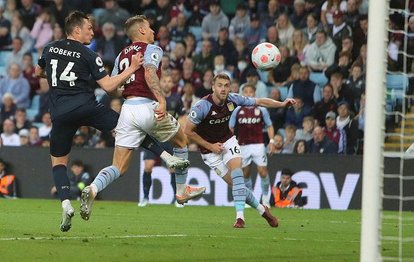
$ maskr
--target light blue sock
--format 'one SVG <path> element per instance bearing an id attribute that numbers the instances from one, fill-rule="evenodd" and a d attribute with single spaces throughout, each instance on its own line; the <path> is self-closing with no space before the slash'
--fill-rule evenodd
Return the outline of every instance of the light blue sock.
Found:
<path id="1" fill-rule="evenodd" d="M 188 168 L 184 169 L 176 169 L 175 172 L 176 184 L 185 184 L 187 180 L 188 170 Z M 182 148 L 173 148 L 174 153 L 174 157 L 175 156 L 182 159 L 188 160 L 188 148 L 186 147 Z"/>
<path id="2" fill-rule="evenodd" d="M 269 193 L 269 176 L 267 173 L 266 176 L 263 178 L 262 176 L 261 180 L 262 194 L 267 196 Z"/>
<path id="3" fill-rule="evenodd" d="M 242 169 L 238 168 L 234 169 L 231 173 L 232 182 L 233 182 L 232 190 L 234 202 L 235 207 L 237 212 L 241 211 L 242 212 L 244 211 L 246 199 L 246 187 L 244 181 Z"/>
<path id="4" fill-rule="evenodd" d="M 247 177 L 249 178 L 244 178 L 244 183 L 245 181 L 246 188 L 252 190 L 253 187 L 251 177 Z"/>
<path id="5" fill-rule="evenodd" d="M 247 189 L 246 196 L 246 203 L 251 206 L 251 207 L 256 208 L 259 206 L 259 202 L 254 196 L 251 190 Z"/>
<path id="6" fill-rule="evenodd" d="M 97 193 L 103 190 L 104 189 L 111 183 L 115 180 L 120 177 L 120 172 L 117 167 L 113 166 L 108 166 L 100 171 L 92 183 L 96 185 L 97 189 Z"/>

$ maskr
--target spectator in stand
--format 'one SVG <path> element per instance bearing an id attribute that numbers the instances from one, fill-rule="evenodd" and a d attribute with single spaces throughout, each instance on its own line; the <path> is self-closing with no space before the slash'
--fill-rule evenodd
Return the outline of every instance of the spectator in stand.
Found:
<path id="1" fill-rule="evenodd" d="M 39 135 L 41 138 L 45 137 L 49 137 L 50 132 L 52 128 L 52 125 L 51 116 L 49 112 L 45 112 L 42 117 L 42 123 L 43 123 L 39 128 Z"/>
<path id="2" fill-rule="evenodd" d="M 181 69 L 177 67 L 178 68 L 172 68 L 171 71 L 171 76 L 173 84 L 172 91 L 174 93 L 179 93 L 181 96 L 182 92 L 182 89 L 184 85 L 184 81 L 182 78 L 182 71 Z"/>
<path id="3" fill-rule="evenodd" d="M 195 71 L 199 72 L 199 73 L 203 74 L 205 73 L 207 69 L 212 69 L 214 66 L 214 56 L 212 52 L 212 43 L 208 40 L 203 40 L 201 48 L 201 52 L 193 57 L 194 67 Z"/>
<path id="4" fill-rule="evenodd" d="M 241 85 L 240 88 L 239 94 L 242 94 L 242 91 L 245 84 L 253 85 L 256 89 L 256 91 L 255 93 L 257 98 L 267 98 L 269 94 L 269 91 L 266 85 L 263 81 L 259 80 L 259 76 L 256 70 L 257 69 L 252 68 L 247 72 L 246 79 L 247 77 L 247 81 L 246 83 Z"/>
<path id="5" fill-rule="evenodd" d="M 302 190 L 298 186 L 296 182 L 292 180 L 293 173 L 291 170 L 283 168 L 281 172 L 281 177 L 280 181 L 276 185 L 276 186 L 272 188 L 272 193 L 271 204 L 278 208 L 295 208 L 303 206 L 302 195 Z"/>
<path id="6" fill-rule="evenodd" d="M 233 78 L 235 79 L 232 79 L 230 87 L 231 93 L 239 93 L 240 89 L 240 83 L 237 78 Z"/>
<path id="7" fill-rule="evenodd" d="M 325 76 L 329 79 L 332 74 L 336 72 L 338 72 L 342 74 L 344 78 L 348 78 L 350 69 L 352 64 L 352 57 L 351 52 L 345 51 L 343 51 L 339 53 L 338 63 L 335 63 L 328 67 L 325 71 Z"/>
<path id="8" fill-rule="evenodd" d="M 349 105 L 346 101 L 338 104 L 338 116 L 336 120 L 336 124 L 339 130 L 340 130 L 345 134 L 346 140 L 346 150 L 342 153 L 349 155 L 353 155 L 357 153 L 358 140 L 359 136 L 358 125 L 358 120 L 354 119 L 349 110 Z"/>
<path id="9" fill-rule="evenodd" d="M 186 49 L 186 57 L 187 57 L 191 58 L 195 56 L 197 44 L 194 34 L 190 33 L 188 33 L 184 38 L 184 43 L 185 43 L 187 48 Z"/>
<path id="10" fill-rule="evenodd" d="M 235 79 L 236 79 L 240 82 L 238 83 L 243 83 L 247 81 L 247 77 L 246 76 L 248 71 L 253 67 L 250 62 L 250 60 L 245 58 L 246 57 L 240 57 L 237 62 L 237 68 L 236 68 L 234 73 L 233 74 Z"/>
<path id="11" fill-rule="evenodd" d="M 356 30 L 359 25 L 360 14 L 358 10 L 362 2 L 361 0 L 347 0 L 347 12 L 345 16 L 345 18 L 346 24 L 350 26 L 353 32 Z"/>
<path id="12" fill-rule="evenodd" d="M 362 47 L 362 46 L 367 44 L 368 28 L 368 16 L 366 15 L 361 15 L 359 21 L 359 26 L 356 28 L 354 33 L 352 37 L 353 37 L 354 47 L 356 50 L 360 50 Z"/>
<path id="13" fill-rule="evenodd" d="M 294 81 L 299 80 L 300 76 L 300 68 L 301 68 L 300 64 L 296 63 L 291 66 L 290 72 L 291 72 L 289 76 L 283 86 L 290 87 L 293 82 Z"/>
<path id="14" fill-rule="evenodd" d="M 42 144 L 42 140 L 40 139 L 38 127 L 36 126 L 31 126 L 29 130 L 29 145 L 33 147 L 40 147 Z"/>
<path id="15" fill-rule="evenodd" d="M 413 64 L 414 58 L 413 60 L 414 54 L 414 15 L 410 17 L 408 21 L 409 25 L 408 23 L 407 42 L 407 53 L 412 57 L 408 57 L 407 55 L 407 72 L 412 72 L 414 69 L 412 66 L 413 66 Z"/>
<path id="16" fill-rule="evenodd" d="M 218 37 L 218 33 L 220 29 L 221 28 L 230 26 L 229 25 L 229 20 L 228 18 L 221 9 L 219 0 L 214 0 L 210 1 L 210 13 L 202 19 L 202 35 L 203 39 L 207 39 L 215 41 Z"/>
<path id="17" fill-rule="evenodd" d="M 171 72 L 172 65 L 171 61 L 170 56 L 164 53 L 162 58 L 161 65 L 161 74 L 165 74 L 163 73 L 170 74 Z"/>
<path id="18" fill-rule="evenodd" d="M 306 23 L 306 27 L 303 29 L 304 35 L 307 37 L 309 44 L 315 43 L 314 42 L 316 38 L 316 32 L 321 28 L 319 25 L 318 19 L 315 13 L 311 13 L 307 15 Z"/>
<path id="19" fill-rule="evenodd" d="M 169 31 L 167 27 L 168 26 L 163 25 L 159 27 L 158 32 L 156 36 L 157 42 L 156 40 L 155 45 L 157 45 L 163 49 L 164 53 L 168 53 L 167 54 L 171 53 L 176 43 L 170 40 Z"/>
<path id="20" fill-rule="evenodd" d="M 3 147 L 4 146 L 20 146 L 20 140 L 18 135 L 15 131 L 15 127 L 14 122 L 10 119 L 5 119 L 3 122 L 3 134 L 2 132 L 0 136 L 1 138 Z"/>
<path id="21" fill-rule="evenodd" d="M 22 45 L 21 49 L 23 53 L 30 52 L 33 46 L 33 40 L 30 34 L 30 32 L 26 26 L 24 26 L 23 21 L 21 16 L 17 11 L 13 16 L 11 22 L 11 28 L 10 30 L 11 38 L 14 39 L 18 36 L 22 41 Z"/>
<path id="22" fill-rule="evenodd" d="M 59 24 L 55 23 L 54 27 L 53 28 L 53 33 L 52 40 L 50 41 L 55 41 L 60 40 L 64 38 L 63 30 L 60 26 Z M 89 44 L 90 49 L 94 50 L 95 52 L 96 50 L 96 48 L 91 48 Z M 94 42 L 95 44 L 96 46 L 96 42 Z"/>
<path id="23" fill-rule="evenodd" d="M 245 33 L 247 29 L 250 25 L 250 18 L 248 13 L 247 12 L 247 8 L 245 4 L 241 3 L 237 5 L 235 16 L 231 19 L 231 20 L 229 28 L 229 39 L 233 41 L 236 37 L 240 38 L 244 38 L 245 37 Z"/>
<path id="24" fill-rule="evenodd" d="M 304 154 L 308 153 L 307 145 L 307 141 L 302 139 L 298 140 L 297 140 L 294 147 L 293 153 L 296 154 Z"/>
<path id="25" fill-rule="evenodd" d="M 13 95 L 15 103 L 16 103 L 17 107 L 22 108 L 28 108 L 30 104 L 30 86 L 27 80 L 22 75 L 20 66 L 16 63 L 12 63 L 9 67 L 8 71 L 8 75 L 1 79 L 0 80 L 0 97 L 2 97 L 5 93 L 9 93 Z"/>
<path id="26" fill-rule="evenodd" d="M 266 28 L 268 28 L 274 25 L 276 21 L 282 12 L 281 12 L 279 4 L 279 0 L 269 0 L 268 3 L 267 8 L 267 12 L 261 13 L 260 19 L 260 23 Z"/>
<path id="27" fill-rule="evenodd" d="M 328 37 L 326 31 L 320 30 L 316 33 L 315 42 L 310 45 L 305 54 L 305 64 L 310 67 L 313 72 L 321 72 L 325 70 L 334 63 L 335 57 L 336 47 L 332 40 Z"/>
<path id="28" fill-rule="evenodd" d="M 178 6 L 172 3 L 176 2 L 177 1 L 163 0 L 156 0 L 155 17 L 156 20 L 154 26 L 154 31 L 157 31 L 158 28 L 163 25 L 163 26 L 167 26 L 169 29 L 173 27 L 177 24 L 177 17 L 180 12 L 181 12 Z"/>
<path id="29" fill-rule="evenodd" d="M 274 149 L 275 150 L 271 151 L 271 154 L 281 154 L 283 153 L 284 145 L 284 139 L 282 135 L 278 134 L 276 134 L 273 139 L 274 139 Z"/>
<path id="30" fill-rule="evenodd" d="M 49 96 L 50 94 L 49 89 L 49 85 L 46 78 L 40 78 L 39 83 L 40 88 L 38 94 L 40 95 L 39 102 L 38 114 L 35 117 L 34 122 L 42 122 L 42 118 L 43 114 L 49 111 Z"/>
<path id="31" fill-rule="evenodd" d="M 35 4 L 33 0 L 21 0 L 21 6 L 22 6 L 18 11 L 21 15 L 25 26 L 30 30 L 32 29 L 36 19 L 40 15 L 42 11 L 42 7 L 38 4 L 36 2 Z"/>
<path id="32" fill-rule="evenodd" d="M 332 111 L 329 111 L 326 116 L 325 123 L 324 132 L 327 137 L 338 147 L 338 151 L 337 153 L 341 154 L 345 154 L 346 150 L 346 144 L 347 138 L 345 133 L 336 126 L 336 113 Z"/>
<path id="33" fill-rule="evenodd" d="M 201 87 L 202 83 L 201 75 L 197 72 L 194 71 L 194 67 L 193 60 L 190 58 L 186 58 L 183 63 L 183 70 L 182 79 L 185 81 L 192 83 L 193 86 L 195 90 Z"/>
<path id="34" fill-rule="evenodd" d="M 291 23 L 288 18 L 288 16 L 286 13 L 282 13 L 278 18 L 277 20 L 276 27 L 278 31 L 280 43 L 283 45 L 287 45 L 289 41 L 292 37 L 293 33 L 295 29 Z"/>
<path id="35" fill-rule="evenodd" d="M 346 13 L 347 9 L 347 2 L 344 0 L 326 0 L 323 4 L 321 8 L 321 12 L 320 19 L 325 30 L 325 31 L 332 27 L 333 23 L 333 15 L 335 11 L 340 11 L 344 13 Z"/>
<path id="36" fill-rule="evenodd" d="M 18 133 L 20 130 L 25 129 L 29 129 L 32 124 L 27 118 L 27 114 L 25 109 L 21 108 L 18 108 L 15 113 L 14 117 L 15 133 Z"/>
<path id="37" fill-rule="evenodd" d="M 34 44 L 34 48 L 36 48 L 38 52 L 38 54 L 41 54 L 46 44 L 49 43 L 53 36 L 53 27 L 55 23 L 55 19 L 54 17 L 49 10 L 46 9 L 37 17 L 32 29 L 30 33 L 31 36 L 35 42 Z"/>
<path id="38" fill-rule="evenodd" d="M 23 57 L 23 75 L 25 79 L 27 79 L 28 82 L 30 86 L 30 100 L 31 98 L 32 100 L 33 96 L 37 94 L 40 88 L 39 82 L 39 78 L 35 76 L 35 68 L 33 64 L 33 58 L 31 53 L 25 53 Z"/>
<path id="39" fill-rule="evenodd" d="M 3 10 L 4 13 L 3 14 L 4 18 L 8 20 L 8 21 L 12 21 L 13 17 L 15 13 L 18 13 L 17 8 L 16 0 L 7 0 L 5 4 L 4 6 L 3 4 L 4 9 Z"/>
<path id="40" fill-rule="evenodd" d="M 170 30 L 171 40 L 175 42 L 180 42 L 184 41 L 185 36 L 188 34 L 188 28 L 186 24 L 186 18 L 184 14 L 185 13 L 179 13 L 176 18 L 177 22 L 176 26 L 173 26 Z"/>
<path id="41" fill-rule="evenodd" d="M 293 38 L 289 40 L 288 46 L 290 50 L 290 55 L 296 57 L 301 64 L 304 64 L 305 57 L 305 53 L 308 46 L 308 41 L 303 32 L 303 31 L 296 29 L 293 33 L 292 37 Z"/>
<path id="42" fill-rule="evenodd" d="M 308 67 L 302 66 L 299 70 L 299 79 L 292 82 L 289 88 L 288 95 L 286 95 L 290 98 L 295 97 L 299 97 L 303 101 L 304 105 L 311 108 L 317 102 L 321 100 L 321 96 L 319 88 L 316 84 L 309 79 L 309 72 Z"/>
<path id="43" fill-rule="evenodd" d="M 354 112 L 355 112 L 354 103 L 354 97 L 352 91 L 348 86 L 343 83 L 343 77 L 341 73 L 337 72 L 332 74 L 330 80 L 330 84 L 333 88 L 333 93 L 335 100 L 339 103 L 343 101 L 345 101 L 350 105 L 350 109 Z"/>
<path id="44" fill-rule="evenodd" d="M 187 24 L 190 26 L 201 27 L 202 23 L 202 21 L 205 15 L 203 10 L 200 9 L 200 5 L 204 2 L 194 1 L 194 3 L 192 6 L 191 14 L 187 21 Z M 205 2 L 207 2 L 206 0 Z"/>
<path id="45" fill-rule="evenodd" d="M 312 134 L 315 124 L 315 119 L 311 116 L 305 116 L 302 122 L 302 128 L 296 130 L 295 139 L 296 140 L 303 140 L 308 141 L 312 139 Z"/>
<path id="46" fill-rule="evenodd" d="M 288 78 L 291 74 L 291 69 L 293 65 L 299 63 L 297 57 L 293 56 L 290 55 L 290 51 L 288 47 L 286 46 L 280 46 L 279 48 L 281 55 L 281 60 L 278 66 L 273 68 L 269 74 L 269 83 L 276 87 L 285 86 L 287 82 Z"/>
<path id="47" fill-rule="evenodd" d="M 362 70 L 364 74 L 366 73 L 367 57 L 367 45 L 365 44 L 362 46 L 361 47 L 359 53 L 359 55 L 355 62 L 361 64 L 363 70 Z"/>
<path id="48" fill-rule="evenodd" d="M 17 64 L 21 69 L 23 65 L 23 56 L 25 53 L 23 49 L 22 50 L 23 45 L 23 41 L 20 37 L 16 36 L 12 41 L 12 49 L 10 54 L 7 58 L 6 64 L 6 68 L 11 68 L 9 67 L 13 64 Z"/>
<path id="49" fill-rule="evenodd" d="M 116 34 L 116 29 L 114 24 L 110 22 L 105 22 L 102 27 L 102 36 L 97 39 L 96 43 L 96 47 L 97 47 L 96 51 L 102 59 L 104 63 L 112 67 L 117 56 L 125 46 L 125 42 L 124 38 Z"/>
<path id="50" fill-rule="evenodd" d="M 360 104 L 360 108 L 358 113 L 355 119 L 358 123 L 358 135 L 357 150 L 357 154 L 362 154 L 363 152 L 364 131 L 365 125 L 365 94 L 364 92 L 361 96 Z"/>
<path id="51" fill-rule="evenodd" d="M 104 23 L 108 23 L 107 22 L 111 23 L 115 26 L 117 34 L 120 35 L 124 35 L 124 24 L 126 20 L 130 17 L 130 15 L 128 11 L 118 6 L 117 2 L 114 0 L 104 0 L 104 8 L 99 14 L 96 18 L 99 26 L 102 27 Z"/>
<path id="52" fill-rule="evenodd" d="M 29 139 L 29 133 L 28 129 L 21 129 L 18 133 L 20 142 L 20 146 L 22 146 L 26 147 L 30 146 Z"/>
<path id="53" fill-rule="evenodd" d="M 313 108 L 313 116 L 316 121 L 316 124 L 322 127 L 326 126 L 325 125 L 325 118 L 327 113 L 331 111 L 336 112 L 337 108 L 337 103 L 333 95 L 333 89 L 332 85 L 328 84 L 326 84 L 323 89 L 322 94 L 322 100 L 316 103 Z"/>
<path id="54" fill-rule="evenodd" d="M 342 45 L 342 39 L 346 37 L 352 36 L 352 30 L 350 26 L 346 24 L 344 17 L 344 15 L 341 10 L 336 10 L 333 14 L 333 24 L 332 28 L 330 28 L 328 32 L 330 37 L 333 41 L 337 48 L 338 49 L 340 49 Z"/>
<path id="55" fill-rule="evenodd" d="M 358 112 L 360 107 L 360 103 L 361 95 L 366 92 L 365 91 L 365 76 L 362 71 L 362 67 L 359 63 L 354 63 L 351 68 L 351 73 L 348 79 L 344 83 L 352 92 L 354 100 L 354 104 L 353 108 L 355 109 L 355 112 Z"/>
<path id="56" fill-rule="evenodd" d="M 170 55 L 171 62 L 170 60 L 170 62 L 173 68 L 177 68 L 182 70 L 183 63 L 185 59 L 186 50 L 186 46 L 184 42 L 177 42 L 173 50 Z"/>
<path id="57" fill-rule="evenodd" d="M 269 108 L 268 111 L 273 124 L 274 130 L 277 131 L 284 126 L 285 122 L 286 110 L 286 108 Z M 277 88 L 272 88 L 271 92 L 270 93 L 270 98 L 271 98 L 277 101 L 282 101 L 280 90 Z"/>
<path id="58" fill-rule="evenodd" d="M 234 70 L 237 65 L 237 52 L 232 41 L 230 40 L 229 39 L 229 33 L 227 28 L 221 28 L 218 35 L 218 39 L 216 40 L 214 44 L 213 51 L 216 55 L 223 55 L 225 59 L 226 63 L 229 68 L 231 67 L 230 71 L 234 71 Z"/>
<path id="59" fill-rule="evenodd" d="M 294 3 L 294 8 L 293 12 L 289 17 L 289 19 L 292 24 L 295 28 L 300 30 L 306 27 L 306 23 L 307 15 L 305 8 L 305 0 L 295 0 Z"/>
<path id="60" fill-rule="evenodd" d="M 294 97 L 297 102 L 296 104 L 288 108 L 286 112 L 286 117 L 285 124 L 288 125 L 293 125 L 297 128 L 301 128 L 302 126 L 303 121 L 304 117 L 309 116 L 311 113 L 311 109 L 308 105 L 304 104 L 303 100 L 299 97 Z"/>
<path id="61" fill-rule="evenodd" d="M 4 7 L 0 5 L 0 49 L 3 49 L 8 46 L 11 42 L 11 35 L 10 33 L 11 25 L 10 21 L 3 17 Z"/>
<path id="62" fill-rule="evenodd" d="M 247 29 L 245 33 L 245 39 L 248 44 L 248 50 L 253 50 L 254 47 L 258 44 L 265 41 L 266 37 L 267 30 L 266 29 L 260 22 L 259 17 L 256 13 L 253 13 L 250 17 L 250 25 Z"/>
<path id="63" fill-rule="evenodd" d="M 194 87 L 192 83 L 187 81 L 186 81 L 183 88 L 183 94 L 181 98 L 183 105 L 183 109 L 187 115 L 188 113 L 189 115 L 191 107 L 195 105 L 195 103 L 199 101 L 201 99 L 197 97 L 196 97 L 194 93 Z"/>
<path id="64" fill-rule="evenodd" d="M 239 62 L 241 60 L 250 61 L 250 55 L 247 46 L 246 40 L 241 38 L 238 38 L 236 37 L 233 42 L 237 53 L 237 58 Z"/>
<path id="65" fill-rule="evenodd" d="M 328 138 L 325 135 L 324 131 L 322 127 L 318 126 L 314 128 L 313 135 L 313 139 L 307 142 L 307 146 L 309 150 L 308 152 L 310 153 L 323 154 L 337 154 L 338 150 L 338 146 L 334 143 Z"/>
<path id="66" fill-rule="evenodd" d="M 267 29 L 266 39 L 265 41 L 273 44 L 278 47 L 281 45 L 280 42 L 277 29 L 275 25 L 271 26 Z"/>
<path id="67" fill-rule="evenodd" d="M 71 7 L 69 4 L 69 1 L 61 0 L 53 0 L 53 2 L 50 7 L 51 12 L 56 19 L 57 24 L 62 28 L 64 28 L 65 23 L 65 19 L 69 13 L 72 8 Z"/>
<path id="68" fill-rule="evenodd" d="M 213 72 L 211 69 L 207 69 L 209 70 L 206 70 L 203 76 L 203 81 L 202 86 L 195 90 L 195 95 L 200 98 L 201 98 L 212 93 L 212 83 L 214 76 Z"/>
<path id="69" fill-rule="evenodd" d="M 339 54 L 342 52 L 349 52 L 351 53 L 351 57 L 350 61 L 351 65 L 357 58 L 359 54 L 359 50 L 357 50 L 355 49 L 353 40 L 351 36 L 347 36 L 342 38 L 341 47 L 337 48 L 336 55 L 336 57 L 339 57 Z M 337 62 L 337 59 L 336 60 Z"/>
<path id="70" fill-rule="evenodd" d="M 284 146 L 283 153 L 285 154 L 289 154 L 293 153 L 294 146 L 296 142 L 295 136 L 296 134 L 297 127 L 294 125 L 287 125 L 284 130 L 285 132 Z"/>
<path id="71" fill-rule="evenodd" d="M 6 119 L 10 119 L 14 116 L 17 109 L 17 108 L 13 95 L 10 93 L 5 93 L 2 95 L 0 95 L 2 104 L 0 112 L 1 112 L 0 118 L 0 122 L 2 122 Z"/>
<path id="72" fill-rule="evenodd" d="M 226 74 L 227 75 L 232 79 L 233 77 L 231 72 L 227 70 L 227 66 L 225 58 L 223 55 L 216 55 L 214 58 L 214 72 L 213 70 L 214 75 L 216 75 L 222 73 Z"/>

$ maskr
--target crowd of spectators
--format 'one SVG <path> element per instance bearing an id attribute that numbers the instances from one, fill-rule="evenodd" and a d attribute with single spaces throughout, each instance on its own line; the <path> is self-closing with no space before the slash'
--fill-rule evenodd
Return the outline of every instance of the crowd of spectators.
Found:
<path id="1" fill-rule="evenodd" d="M 231 1 L 205 0 L 140 0 L 42 0 L 0 0 L 0 50 L 9 50 L 9 57 L 6 62 L 6 73 L 0 80 L 1 132 L 1 142 L 3 146 L 48 146 L 48 133 L 51 127 L 50 116 L 47 109 L 49 87 L 46 80 L 34 78 L 34 62 L 48 42 L 63 38 L 64 19 L 71 10 L 80 10 L 90 14 L 94 29 L 95 37 L 89 47 L 101 56 L 109 72 L 117 55 L 128 43 L 122 27 L 127 18 L 136 14 L 145 14 L 156 34 L 156 44 L 164 50 L 162 61 L 162 72 L 171 75 L 174 83 L 172 91 L 181 94 L 186 113 L 194 103 L 211 92 L 212 78 L 217 73 L 228 73 L 232 80 L 232 92 L 239 92 L 247 82 L 256 86 L 256 96 L 281 100 L 291 96 L 299 102 L 289 109 L 269 109 L 277 135 L 274 139 L 278 153 L 320 153 L 353 154 L 361 153 L 363 140 L 368 17 L 368 0 L 237 0 Z M 393 71 L 405 70 L 412 72 L 412 59 L 404 63 L 400 50 L 406 45 L 410 51 L 414 50 L 414 17 L 405 17 L 400 13 L 390 15 L 389 27 L 396 30 L 389 35 L 390 41 L 388 48 L 388 70 Z M 264 41 L 271 42 L 280 48 L 282 58 L 279 66 L 268 72 L 256 71 L 249 58 L 253 47 Z M 103 134 L 93 128 L 84 127 L 77 132 L 73 142 L 76 147 L 108 147 L 114 144 L 112 133 Z M 90 84 L 100 100 L 119 112 L 122 102 L 120 97 L 110 98 L 94 84 Z M 38 114 L 29 120 L 26 113 L 35 97 L 39 100 Z M 405 36 L 397 31 L 404 28 L 404 20 L 409 21 L 408 32 Z M 405 7 L 405 1 L 392 1 L 393 7 Z M 414 12 L 414 1 L 409 1 L 410 13 Z"/>

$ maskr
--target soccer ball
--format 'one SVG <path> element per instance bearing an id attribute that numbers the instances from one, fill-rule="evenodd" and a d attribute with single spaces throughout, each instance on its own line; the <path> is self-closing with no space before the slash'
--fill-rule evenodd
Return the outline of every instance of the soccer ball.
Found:
<path id="1" fill-rule="evenodd" d="M 252 62 L 255 67 L 260 70 L 269 70 L 275 67 L 279 64 L 281 59 L 281 55 L 279 50 L 276 46 L 272 44 L 267 42 L 264 42 L 259 44 L 253 49 L 251 57 Z"/>

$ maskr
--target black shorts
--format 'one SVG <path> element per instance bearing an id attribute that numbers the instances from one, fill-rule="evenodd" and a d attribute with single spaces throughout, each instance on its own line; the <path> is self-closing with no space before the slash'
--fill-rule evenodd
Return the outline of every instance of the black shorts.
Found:
<path id="1" fill-rule="evenodd" d="M 159 156 L 158 156 L 152 152 L 146 149 L 143 149 L 144 153 L 143 158 L 145 160 L 158 160 Z M 173 155 L 173 147 L 171 143 L 169 142 L 163 142 L 165 143 L 160 143 L 161 147 L 166 151 L 172 155 Z"/>
<path id="2" fill-rule="evenodd" d="M 119 116 L 118 113 L 100 103 L 96 102 L 93 103 L 85 104 L 67 113 L 65 113 L 54 118 L 52 122 L 52 128 L 50 134 L 50 154 L 55 157 L 60 157 L 69 154 L 72 144 L 74 135 L 80 126 L 90 126 L 102 131 L 111 131 L 116 127 Z"/>

